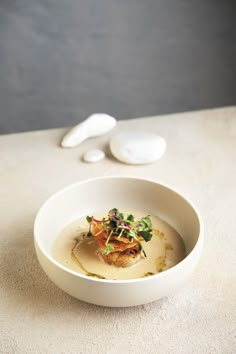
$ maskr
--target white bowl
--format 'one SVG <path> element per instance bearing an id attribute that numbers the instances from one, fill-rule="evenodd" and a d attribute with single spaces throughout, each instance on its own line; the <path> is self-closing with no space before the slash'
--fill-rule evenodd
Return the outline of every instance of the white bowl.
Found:
<path id="1" fill-rule="evenodd" d="M 123 307 L 143 304 L 154 301 L 164 296 L 175 293 L 186 281 L 191 275 L 198 262 L 202 250 L 203 240 L 202 224 L 196 210 L 186 199 L 171 188 L 150 180 L 130 177 L 102 177 L 88 180 L 71 185 L 50 197 L 40 209 L 36 218 L 34 228 L 34 236 L 36 252 L 41 266 L 50 279 L 60 288 L 72 296 L 87 302 L 99 305 L 115 307 Z M 144 210 L 150 214 L 159 216 L 175 228 L 183 238 L 185 244 L 187 256 L 179 263 L 173 267 L 161 273 L 148 277 L 129 280 L 110 280 L 93 278 L 78 273 L 63 266 L 52 257 L 51 252 L 53 242 L 65 225 L 78 218 L 86 215 L 90 215 L 97 210 L 108 210 L 114 207 Z"/>

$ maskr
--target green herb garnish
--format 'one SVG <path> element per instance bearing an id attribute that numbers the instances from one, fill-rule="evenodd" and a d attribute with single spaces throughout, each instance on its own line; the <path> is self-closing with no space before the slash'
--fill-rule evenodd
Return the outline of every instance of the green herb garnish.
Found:
<path id="1" fill-rule="evenodd" d="M 89 224 L 90 224 L 88 234 L 87 232 L 87 237 L 91 237 L 92 236 L 91 229 L 91 223 L 93 219 L 91 218 L 93 217 L 87 216 L 86 219 Z"/>
<path id="2" fill-rule="evenodd" d="M 102 225 L 106 232 L 108 236 L 106 240 L 104 252 L 107 255 L 114 250 L 114 246 L 109 242 L 112 236 L 118 238 L 124 237 L 130 240 L 129 242 L 137 241 L 140 249 L 144 256 L 146 257 L 146 254 L 143 248 L 141 241 L 142 239 L 147 242 L 151 240 L 152 236 L 152 223 L 149 215 L 142 218 L 135 219 L 132 214 L 127 214 L 119 212 L 118 208 L 112 208 L 108 213 L 107 217 L 100 220 L 96 220 L 93 216 L 87 216 L 86 219 L 90 225 L 89 231 L 87 236 L 91 236 L 91 224 L 93 221 Z"/>
<path id="3" fill-rule="evenodd" d="M 86 219 L 89 223 L 92 222 L 92 217 L 88 216 L 87 215 Z"/>

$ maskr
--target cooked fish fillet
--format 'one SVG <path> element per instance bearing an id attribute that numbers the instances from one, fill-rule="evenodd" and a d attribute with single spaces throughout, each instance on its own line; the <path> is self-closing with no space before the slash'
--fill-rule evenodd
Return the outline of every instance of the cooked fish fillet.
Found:
<path id="1" fill-rule="evenodd" d="M 110 252 L 107 256 L 103 251 L 103 249 L 99 251 L 99 256 L 107 263 L 111 265 L 114 265 L 118 267 L 129 267 L 133 265 L 138 262 L 141 258 L 141 252 L 140 250 L 130 249 L 128 253 L 128 251 L 119 252 L 119 251 L 114 252 Z"/>
<path id="2" fill-rule="evenodd" d="M 91 226 L 91 230 L 93 237 L 97 240 L 99 247 L 99 252 L 98 250 L 99 255 L 106 263 L 120 267 L 128 267 L 138 262 L 141 258 L 141 252 L 140 247 L 138 241 L 134 239 L 130 240 L 126 237 L 120 237 L 114 236 L 109 239 L 109 244 L 113 246 L 113 250 L 110 251 L 109 254 L 104 253 L 108 236 L 106 231 L 102 225 L 95 222 L 93 222 Z M 139 240 L 142 240 L 141 236 Z"/>

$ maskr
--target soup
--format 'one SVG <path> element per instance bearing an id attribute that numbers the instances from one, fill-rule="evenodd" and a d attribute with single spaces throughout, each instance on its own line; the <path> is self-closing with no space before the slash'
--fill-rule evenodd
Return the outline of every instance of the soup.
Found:
<path id="1" fill-rule="evenodd" d="M 154 275 L 164 271 L 172 267 L 184 259 L 186 255 L 184 243 L 181 237 L 175 229 L 163 220 L 155 216 L 150 216 L 153 228 L 152 235 L 152 239 L 148 242 L 141 242 L 145 251 L 146 257 L 142 257 L 137 263 L 129 267 L 123 268 L 108 264 L 102 260 L 98 253 L 98 245 L 95 239 L 87 236 L 89 227 L 85 217 L 79 219 L 69 224 L 63 229 L 54 242 L 52 249 L 52 256 L 65 267 L 77 272 L 85 275 L 102 279 L 119 280 L 125 280 L 145 277 Z M 131 210 L 132 214 L 138 219 L 147 213 L 144 212 Z M 103 216 L 107 213 L 96 213 L 96 218 Z"/>

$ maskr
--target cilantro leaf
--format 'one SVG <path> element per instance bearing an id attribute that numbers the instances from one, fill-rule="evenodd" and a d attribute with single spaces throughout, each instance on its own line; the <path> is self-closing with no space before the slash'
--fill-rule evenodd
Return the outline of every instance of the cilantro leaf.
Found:
<path id="1" fill-rule="evenodd" d="M 117 227 L 117 222 L 114 220 L 112 218 L 109 222 L 109 224 L 112 229 Z"/>
<path id="2" fill-rule="evenodd" d="M 116 215 L 118 213 L 118 209 L 116 208 L 114 208 L 109 211 L 109 215 L 113 215 L 112 214 Z"/>
<path id="3" fill-rule="evenodd" d="M 152 233 L 148 231 L 141 231 L 140 230 L 139 235 L 143 237 L 143 238 L 146 242 L 150 241 L 152 237 Z"/>
<path id="4" fill-rule="evenodd" d="M 147 216 L 142 218 L 142 222 L 150 229 L 152 228 L 152 223 L 149 215 Z"/>
<path id="5" fill-rule="evenodd" d="M 131 214 L 130 214 L 127 216 L 127 220 L 133 222 L 134 220 L 134 216 Z"/>

